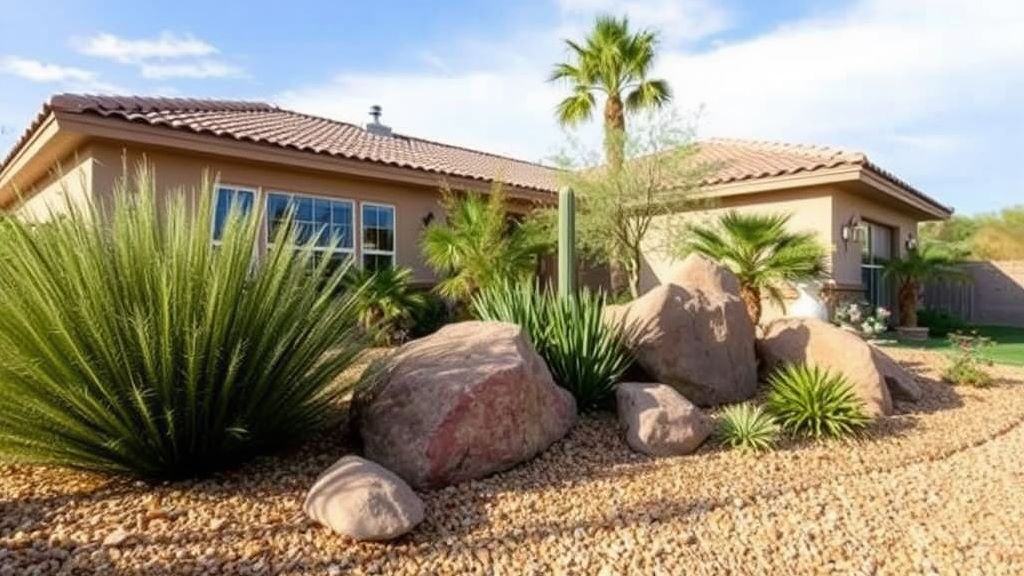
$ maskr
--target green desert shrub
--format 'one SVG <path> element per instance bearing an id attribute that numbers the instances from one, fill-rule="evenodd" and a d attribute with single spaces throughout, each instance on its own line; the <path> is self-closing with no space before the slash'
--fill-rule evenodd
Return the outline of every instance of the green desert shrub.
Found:
<path id="1" fill-rule="evenodd" d="M 413 316 L 410 331 L 410 338 L 419 338 L 432 334 L 454 319 L 452 309 L 447 300 L 433 292 L 423 292 L 424 301 L 422 305 L 413 310 Z"/>
<path id="2" fill-rule="evenodd" d="M 991 361 L 982 356 L 982 350 L 992 345 L 991 339 L 981 336 L 977 332 L 967 333 L 953 332 L 947 337 L 952 349 L 950 353 L 950 363 L 943 372 L 943 378 L 952 384 L 979 387 L 989 387 L 994 379 L 985 367 L 992 365 Z"/>
<path id="3" fill-rule="evenodd" d="M 725 407 L 718 419 L 717 434 L 721 443 L 729 447 L 756 450 L 768 450 L 774 447 L 780 429 L 774 418 L 760 406 L 750 403 L 744 403 Z"/>
<path id="4" fill-rule="evenodd" d="M 848 436 L 869 423 L 869 418 L 864 411 L 863 404 L 844 377 L 816 367 L 803 364 L 795 364 L 781 367 L 769 377 L 769 392 L 767 398 L 767 407 L 783 430 L 792 434 L 809 436 L 815 438 Z"/>
<path id="5" fill-rule="evenodd" d="M 377 345 L 387 345 L 403 341 L 409 334 L 417 311 L 426 304 L 424 293 L 415 290 L 411 285 L 411 271 L 407 268 L 386 268 L 378 270 L 360 269 L 353 268 L 349 272 L 346 282 L 354 297 L 356 310 L 361 324 Z"/>
<path id="6" fill-rule="evenodd" d="M 629 327 L 610 325 L 603 320 L 604 296 L 584 290 L 574 297 L 562 297 L 546 291 L 539 291 L 530 283 L 515 284 L 505 283 L 496 287 L 484 290 L 473 299 L 473 309 L 477 319 L 509 322 L 521 325 L 540 355 L 544 358 L 556 382 L 573 394 L 580 410 L 591 410 L 607 406 L 614 394 L 614 388 L 634 360 L 626 345 L 630 331 Z"/>
<path id="7" fill-rule="evenodd" d="M 919 326 L 928 328 L 930 337 L 937 338 L 945 338 L 951 333 L 965 330 L 968 326 L 962 319 L 955 315 L 940 309 L 926 308 L 917 311 L 917 321 Z"/>
<path id="8" fill-rule="evenodd" d="M 11 460 L 62 465 L 155 478 L 201 475 L 296 441 L 332 422 L 344 386 L 335 381 L 365 348 L 351 297 L 340 289 L 345 267 L 330 271 L 330 259 L 316 260 L 309 248 L 294 249 L 292 226 L 280 226 L 267 253 L 253 259 L 261 222 L 233 206 L 218 244 L 211 243 L 212 187 L 207 181 L 194 193 L 180 192 L 165 203 L 156 201 L 152 172 L 142 167 L 133 179 L 119 182 L 110 207 L 66 205 L 66 215 L 38 227 L 15 222 L 0 256 L 0 456 Z"/>

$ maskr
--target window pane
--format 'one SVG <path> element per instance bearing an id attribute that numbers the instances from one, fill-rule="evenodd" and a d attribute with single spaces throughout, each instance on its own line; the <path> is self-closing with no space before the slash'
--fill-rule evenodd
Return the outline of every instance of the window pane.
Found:
<path id="1" fill-rule="evenodd" d="M 220 187 L 217 191 L 214 210 L 214 229 L 213 234 L 214 240 L 218 240 L 222 237 L 224 229 L 226 225 L 227 218 L 231 211 L 232 207 L 237 206 L 237 210 L 243 215 L 249 215 L 252 211 L 252 207 L 254 200 L 254 193 L 247 190 L 238 190 L 226 187 Z"/>
<path id="2" fill-rule="evenodd" d="M 302 221 L 309 222 L 313 220 L 313 200 L 308 198 L 300 198 L 294 198 L 296 209 L 296 219 Z"/>
<path id="3" fill-rule="evenodd" d="M 318 224 L 322 226 L 329 226 L 331 223 L 331 201 L 316 199 L 314 203 L 314 216 L 313 220 Z"/>
<path id="4" fill-rule="evenodd" d="M 378 240 L 378 247 L 377 249 L 385 251 L 393 251 L 394 248 L 393 229 L 379 229 L 377 238 Z"/>
<path id="5" fill-rule="evenodd" d="M 391 268 L 393 265 L 393 256 L 389 255 L 375 254 L 364 254 L 363 259 L 363 263 L 364 269 L 371 271 L 376 271 Z"/>

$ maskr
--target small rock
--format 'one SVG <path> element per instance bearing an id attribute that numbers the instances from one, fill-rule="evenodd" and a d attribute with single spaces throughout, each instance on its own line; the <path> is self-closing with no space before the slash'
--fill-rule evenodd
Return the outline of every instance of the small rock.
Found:
<path id="1" fill-rule="evenodd" d="M 118 527 L 105 537 L 102 544 L 107 547 L 117 546 L 125 542 L 132 534 L 121 527 Z"/>

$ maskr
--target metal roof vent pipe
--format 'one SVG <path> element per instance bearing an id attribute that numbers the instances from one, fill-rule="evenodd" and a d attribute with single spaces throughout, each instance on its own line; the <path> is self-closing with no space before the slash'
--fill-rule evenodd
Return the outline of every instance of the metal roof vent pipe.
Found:
<path id="1" fill-rule="evenodd" d="M 380 136 L 392 136 L 392 131 L 391 127 L 381 123 L 380 118 L 382 114 L 382 108 L 378 105 L 372 105 L 369 113 L 372 119 L 372 121 L 366 124 L 365 128 L 369 133 Z"/>

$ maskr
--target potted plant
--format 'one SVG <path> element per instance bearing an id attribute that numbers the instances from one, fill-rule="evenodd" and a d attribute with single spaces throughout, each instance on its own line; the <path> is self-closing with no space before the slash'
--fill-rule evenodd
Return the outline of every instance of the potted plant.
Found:
<path id="1" fill-rule="evenodd" d="M 958 268 L 958 259 L 946 248 L 937 244 L 923 244 L 908 249 L 905 255 L 891 260 L 885 264 L 885 275 L 897 283 L 899 310 L 899 323 L 897 331 L 901 339 L 918 340 L 927 340 L 928 330 L 917 325 L 917 312 L 921 289 L 925 282 L 938 280 L 955 281 L 963 281 L 970 278 Z"/>

